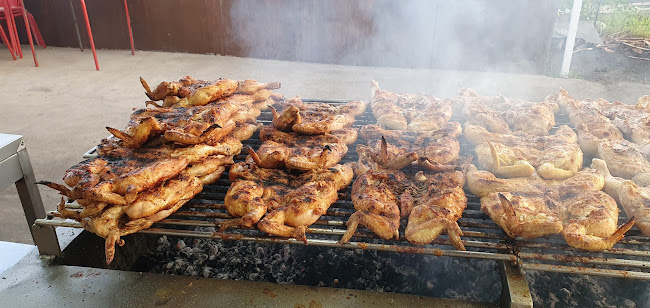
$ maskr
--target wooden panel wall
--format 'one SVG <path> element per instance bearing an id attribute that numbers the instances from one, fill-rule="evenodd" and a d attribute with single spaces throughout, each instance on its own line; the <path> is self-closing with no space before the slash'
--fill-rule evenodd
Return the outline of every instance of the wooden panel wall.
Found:
<path id="1" fill-rule="evenodd" d="M 482 69 L 508 70 L 533 72 L 543 70 L 557 9 L 556 1 L 463 0 L 459 1 L 437 0 L 360 0 L 356 1 L 338 0 L 127 0 L 131 18 L 136 49 L 218 54 L 294 61 L 417 68 Z M 97 48 L 130 49 L 123 0 L 86 0 L 87 7 Z M 54 46 L 78 47 L 68 0 L 25 0 L 27 8 L 35 16 L 47 44 Z M 89 46 L 79 1 L 72 0 L 85 47 Z"/>

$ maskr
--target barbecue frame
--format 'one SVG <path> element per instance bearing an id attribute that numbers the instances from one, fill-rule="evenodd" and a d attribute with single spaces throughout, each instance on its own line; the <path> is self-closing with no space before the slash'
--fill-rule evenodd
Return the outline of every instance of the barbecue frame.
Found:
<path id="1" fill-rule="evenodd" d="M 523 272 L 527 270 L 545 271 L 650 280 L 650 241 L 635 228 L 629 232 L 624 239 L 611 249 L 597 253 L 582 251 L 568 246 L 559 235 L 531 240 L 510 239 L 489 217 L 481 212 L 479 199 L 468 193 L 468 206 L 459 222 L 468 251 L 455 250 L 444 234 L 430 245 L 412 246 L 402 237 L 395 241 L 383 241 L 361 227 L 348 244 L 336 243 L 345 231 L 345 222 L 354 209 L 349 197 L 350 187 L 345 191 L 346 198 L 336 202 L 320 220 L 307 229 L 309 245 L 355 249 L 369 249 L 396 252 L 467 258 L 490 259 L 498 262 L 502 280 L 501 306 L 514 307 L 532 307 L 532 297 Z M 230 217 L 223 207 L 223 198 L 229 184 L 226 174 L 217 183 L 205 187 L 204 191 L 170 217 L 139 233 L 148 234 L 251 241 L 266 243 L 281 243 L 303 245 L 301 241 L 270 236 L 256 230 L 230 229 L 226 232 L 209 232 L 181 229 L 181 227 L 214 227 Z M 42 234 L 53 232 L 56 227 L 82 228 L 77 221 L 55 218 L 50 211 L 45 219 L 36 219 L 33 229 L 34 242 L 40 247 L 53 247 L 52 238 L 47 239 Z M 376 122 L 369 107 L 365 114 L 357 117 L 356 127 Z M 356 146 L 360 141 L 350 147 L 343 162 L 356 161 Z M 323 102 L 333 104 L 345 103 L 349 100 L 330 100 L 302 99 L 307 102 Z M 270 112 L 264 111 L 257 122 L 269 125 L 271 120 Z M 243 143 L 257 149 L 261 141 L 254 136 Z M 567 115 L 556 115 L 556 126 L 569 123 Z M 461 151 L 473 153 L 473 147 L 461 138 Z M 45 249 L 41 254 L 60 255 L 60 251 Z M 94 148 L 84 154 L 84 159 L 96 156 Z M 79 207 L 75 203 L 66 203 L 67 208 Z M 246 155 L 240 154 L 235 161 L 241 161 Z M 620 223 L 628 218 L 621 212 Z M 405 223 L 401 229 L 403 235 Z"/>

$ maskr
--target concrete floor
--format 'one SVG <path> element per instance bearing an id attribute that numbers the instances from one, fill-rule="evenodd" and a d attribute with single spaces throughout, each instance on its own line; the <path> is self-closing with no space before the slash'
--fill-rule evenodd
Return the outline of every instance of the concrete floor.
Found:
<path id="1" fill-rule="evenodd" d="M 37 179 L 60 181 L 66 169 L 81 160 L 81 155 L 108 135 L 105 126 L 123 128 L 133 107 L 143 107 L 146 99 L 138 80 L 140 75 L 154 85 L 163 80 L 175 80 L 187 74 L 197 78 L 208 79 L 227 78 L 282 82 L 281 92 L 288 96 L 300 95 L 307 98 L 350 99 L 370 99 L 369 80 L 376 79 L 387 90 L 427 93 L 442 97 L 454 96 L 460 87 L 471 87 L 486 95 L 503 94 L 510 97 L 538 100 L 562 87 L 578 98 L 604 98 L 633 104 L 639 96 L 650 94 L 650 89 L 641 84 L 625 83 L 605 85 L 576 79 L 562 79 L 531 75 L 365 67 L 286 62 L 222 56 L 138 51 L 134 57 L 127 50 L 98 50 L 101 71 L 95 71 L 91 52 L 70 48 L 36 48 L 40 66 L 34 68 L 28 46 L 24 46 L 25 59 L 13 61 L 6 50 L 0 48 L 0 132 L 24 136 Z M 0 193 L 0 241 L 31 243 L 31 238 L 15 188 L 11 186 Z M 40 188 L 46 210 L 53 210 L 59 198 L 57 193 L 47 188 Z"/>

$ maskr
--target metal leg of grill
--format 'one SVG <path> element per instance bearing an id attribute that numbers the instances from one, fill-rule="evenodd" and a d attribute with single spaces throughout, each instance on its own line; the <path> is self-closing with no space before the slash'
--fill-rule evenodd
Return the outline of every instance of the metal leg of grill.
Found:
<path id="1" fill-rule="evenodd" d="M 17 152 L 18 159 L 23 177 L 15 182 L 19 197 L 23 207 L 27 222 L 30 227 L 34 225 L 36 218 L 45 218 L 45 212 L 42 200 L 38 188 L 35 184 L 36 180 L 26 148 L 21 144 L 22 149 Z M 31 229 L 34 242 L 38 247 L 40 254 L 56 255 L 60 255 L 61 252 L 55 230 L 51 227 L 42 227 L 38 226 Z"/>
<path id="2" fill-rule="evenodd" d="M 520 308 L 529 307 L 533 307 L 532 296 L 527 282 L 522 270 L 511 262 L 501 261 L 498 264 L 502 282 L 502 291 L 500 301 L 500 306 L 503 307 Z"/>

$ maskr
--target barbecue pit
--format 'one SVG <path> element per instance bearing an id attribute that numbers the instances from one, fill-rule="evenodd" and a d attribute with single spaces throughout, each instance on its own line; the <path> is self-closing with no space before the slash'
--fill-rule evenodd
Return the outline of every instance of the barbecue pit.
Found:
<path id="1" fill-rule="evenodd" d="M 464 234 L 465 245 L 469 251 L 456 251 L 444 235 L 439 238 L 431 245 L 414 246 L 402 239 L 395 241 L 385 241 L 378 239 L 370 232 L 360 230 L 350 243 L 343 245 L 336 243 L 344 232 L 346 219 L 354 210 L 350 200 L 350 187 L 343 192 L 344 197 L 334 204 L 322 218 L 307 230 L 309 246 L 329 247 L 338 251 L 381 251 L 426 257 L 433 262 L 438 262 L 438 257 L 466 260 L 490 260 L 496 263 L 503 277 L 501 301 L 517 305 L 532 304 L 530 291 L 518 269 L 592 275 L 650 280 L 650 262 L 646 261 L 650 255 L 650 241 L 634 229 L 627 234 L 626 238 L 613 248 L 601 253 L 589 253 L 571 248 L 558 236 L 532 240 L 514 240 L 507 237 L 496 224 L 480 211 L 478 199 L 468 194 L 468 206 L 459 222 Z M 229 184 L 226 174 L 217 182 L 204 188 L 203 192 L 170 217 L 137 234 L 133 238 L 151 244 L 157 237 L 150 234 L 188 238 L 211 239 L 283 244 L 304 245 L 299 241 L 268 236 L 256 230 L 231 229 L 224 233 L 214 232 L 215 225 L 230 217 L 223 207 L 223 198 Z M 56 219 L 49 213 L 47 218 L 36 220 L 35 230 L 63 227 L 81 228 L 80 224 L 73 221 Z M 116 263 L 133 264 L 138 254 L 147 252 L 127 251 L 122 249 L 136 245 L 127 245 L 117 250 Z M 84 249 L 84 242 L 92 242 L 89 238 L 95 235 L 85 234 L 77 238 L 66 250 Z M 376 123 L 369 109 L 366 114 L 357 118 L 356 126 Z M 357 161 L 354 144 L 342 162 Z M 39 240 L 37 234 L 34 241 L 45 247 L 55 247 L 59 244 Z M 270 113 L 266 112 L 257 121 L 268 125 L 271 119 Z M 243 143 L 256 149 L 259 145 L 259 139 L 253 138 Z M 560 115 L 555 119 L 558 125 L 568 123 L 566 116 Z M 87 265 L 93 262 L 76 260 L 68 262 Z M 119 258 L 124 253 L 130 261 L 119 262 Z M 463 151 L 471 151 L 471 147 L 463 146 Z M 64 260 L 71 255 L 63 251 Z M 619 220 L 624 221 L 628 218 L 622 214 Z M 93 149 L 84 155 L 93 156 Z M 75 203 L 68 203 L 68 207 L 75 208 Z M 344 101 L 325 101 L 334 104 Z M 235 159 L 244 159 L 243 154 Z M 133 268 L 120 268 L 129 270 Z"/>

